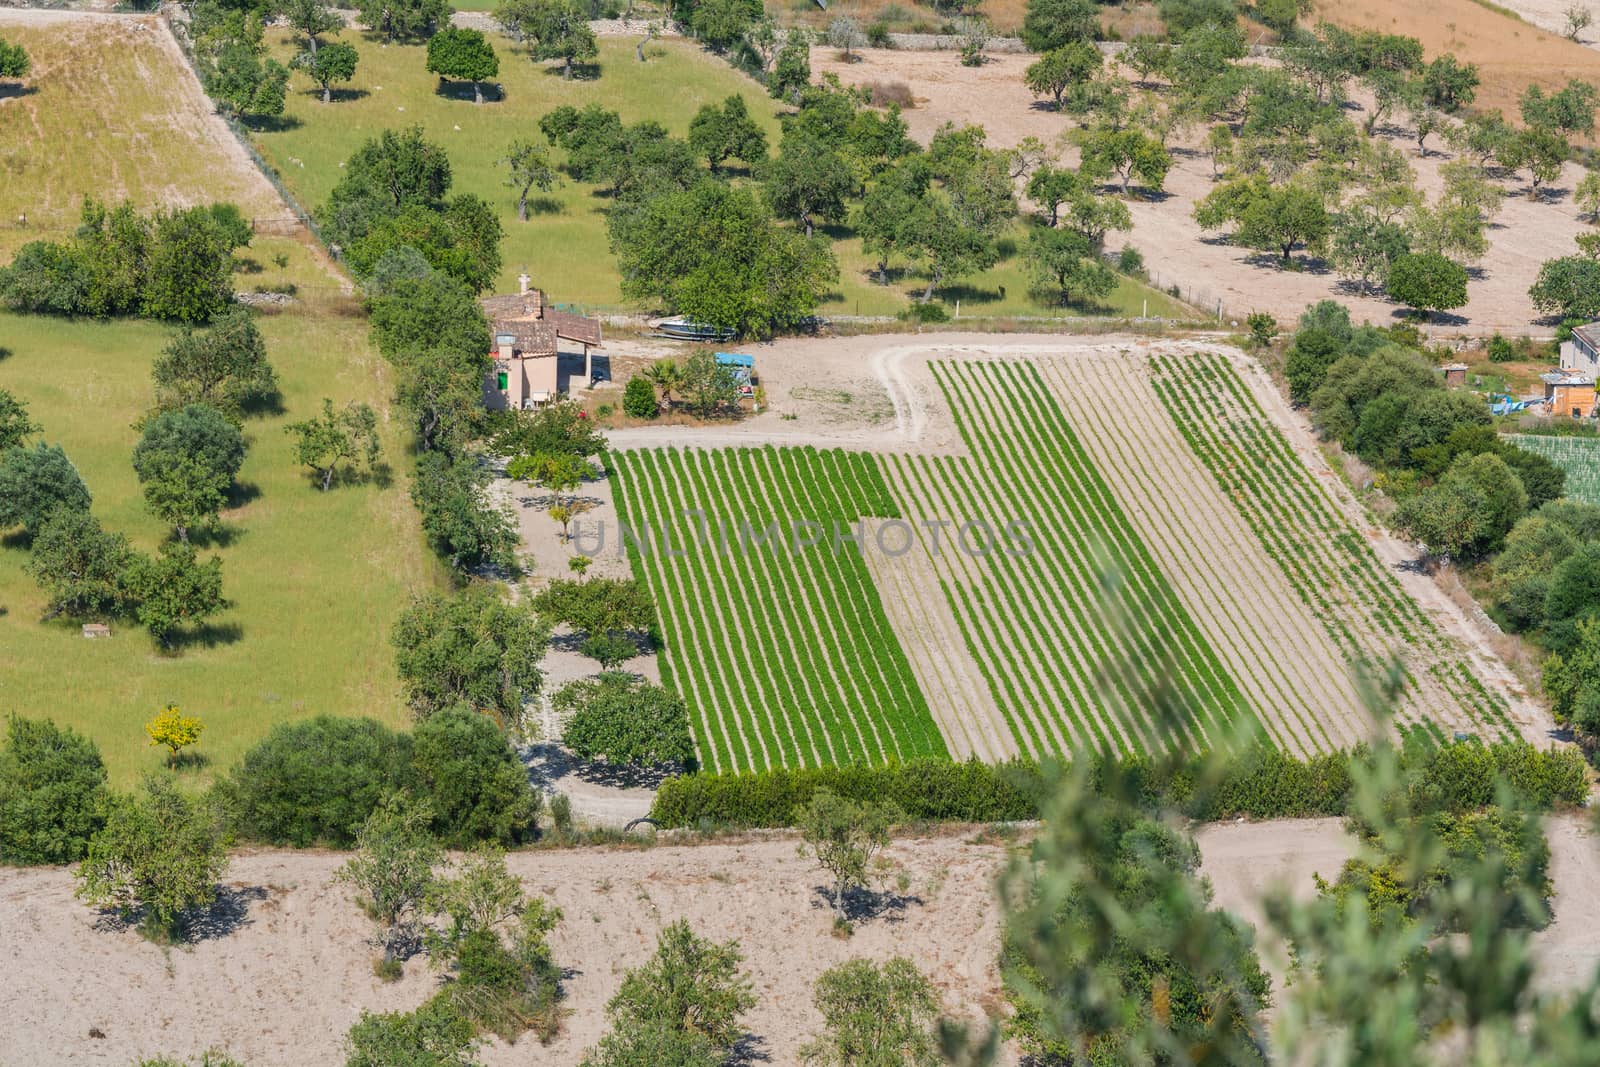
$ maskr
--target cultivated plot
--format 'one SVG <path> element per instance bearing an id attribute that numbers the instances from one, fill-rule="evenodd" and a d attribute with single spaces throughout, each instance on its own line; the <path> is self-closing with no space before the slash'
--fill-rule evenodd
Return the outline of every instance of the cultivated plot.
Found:
<path id="1" fill-rule="evenodd" d="M 1564 494 L 1573 499 L 1600 505 L 1600 438 L 1576 438 L 1529 434 L 1508 435 L 1507 440 L 1519 447 L 1546 457 L 1564 470 L 1566 475 Z"/>
<path id="2" fill-rule="evenodd" d="M 854 535 L 865 518 L 893 518 L 893 504 L 872 457 L 862 453 L 772 448 L 685 452 L 666 450 L 615 453 L 609 457 L 619 481 L 618 512 L 631 533 L 629 556 L 656 599 L 663 642 L 662 675 L 690 704 L 703 764 L 719 770 L 848 763 L 948 753 L 860 553 L 842 537 Z"/>
<path id="3" fill-rule="evenodd" d="M 1397 662 L 1404 677 L 1398 728 L 1438 740 L 1457 730 L 1492 739 L 1518 736 L 1505 695 L 1484 684 L 1467 649 L 1418 603 L 1292 447 L 1223 356 L 1170 351 L 1154 354 L 1106 345 L 1004 358 L 961 352 L 926 364 L 965 448 L 964 456 L 790 449 L 620 452 L 615 458 L 627 524 L 651 528 L 633 561 L 660 603 L 666 671 L 693 707 L 705 762 L 715 766 L 809 765 L 930 752 L 985 759 L 1091 752 L 1125 755 L 1228 745 L 1254 735 L 1297 755 L 1355 746 L 1374 730 L 1358 681 Z M 788 540 L 799 522 L 816 522 L 818 547 L 743 543 L 775 520 Z M 840 525 L 857 540 L 838 542 Z"/>

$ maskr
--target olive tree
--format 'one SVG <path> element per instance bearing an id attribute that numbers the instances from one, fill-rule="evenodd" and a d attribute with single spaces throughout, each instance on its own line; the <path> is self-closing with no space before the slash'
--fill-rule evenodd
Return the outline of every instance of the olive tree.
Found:
<path id="1" fill-rule="evenodd" d="M 104 827 L 90 841 L 85 858 L 75 872 L 78 898 L 95 907 L 114 910 L 126 919 L 136 919 L 145 935 L 158 940 L 173 940 L 183 935 L 185 922 L 218 898 L 217 882 L 227 866 L 229 840 L 213 810 L 185 795 L 169 776 L 147 776 L 138 792 L 116 798 L 109 807 Z"/>
<path id="2" fill-rule="evenodd" d="M 337 878 L 355 888 L 362 898 L 362 905 L 380 928 L 377 939 L 386 965 L 404 959 L 419 943 L 415 924 L 434 884 L 433 868 L 443 859 L 443 851 L 429 829 L 433 814 L 428 805 L 391 793 L 367 819 L 358 836 L 356 852 L 338 871 Z"/>
<path id="3" fill-rule="evenodd" d="M 801 833 L 803 855 L 809 853 L 834 880 L 830 896 L 838 923 L 848 921 L 846 898 L 850 891 L 869 886 L 874 878 L 873 859 L 890 843 L 890 830 L 902 817 L 892 804 L 854 801 L 841 797 L 828 788 L 818 788 L 806 805 L 796 810 L 794 820 Z"/>

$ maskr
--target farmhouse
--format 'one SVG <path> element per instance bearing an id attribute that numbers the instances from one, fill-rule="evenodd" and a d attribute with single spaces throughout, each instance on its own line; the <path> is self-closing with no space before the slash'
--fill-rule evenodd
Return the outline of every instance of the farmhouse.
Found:
<path id="1" fill-rule="evenodd" d="M 531 288 L 528 274 L 519 275 L 519 294 L 485 297 L 481 302 L 491 327 L 493 363 L 483 382 L 483 402 L 491 410 L 535 408 L 559 396 L 559 341 L 565 339 L 583 346 L 585 388 L 592 379 L 591 349 L 602 344 L 599 321 L 568 311 L 550 307 L 542 290 Z"/>
<path id="2" fill-rule="evenodd" d="M 1593 379 L 1600 374 L 1600 321 L 1573 329 L 1569 340 L 1562 343 L 1560 350 L 1560 367 L 1562 371 L 1576 373 Z"/>

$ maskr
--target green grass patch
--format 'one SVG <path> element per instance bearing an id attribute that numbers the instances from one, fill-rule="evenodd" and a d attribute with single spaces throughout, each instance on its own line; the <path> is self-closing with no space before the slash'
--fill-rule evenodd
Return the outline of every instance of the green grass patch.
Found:
<path id="1" fill-rule="evenodd" d="M 339 99 L 325 105 L 307 77 L 296 73 L 285 116 L 254 134 L 263 154 L 308 209 L 323 203 L 339 179 L 341 164 L 367 139 L 386 129 L 419 124 L 450 153 L 457 191 L 477 194 L 498 207 L 506 230 L 499 290 L 508 292 L 524 269 L 557 300 L 597 309 L 632 309 L 623 299 L 605 225 L 606 199 L 592 187 L 568 181 L 537 201 L 527 224 L 516 220 L 515 197 L 498 162 L 512 139 L 536 134 L 538 118 L 558 106 L 598 103 L 619 113 L 625 123 L 653 119 L 682 137 L 699 108 L 738 93 L 767 132 L 774 151 L 779 138 L 778 106 L 757 83 L 687 39 L 665 39 L 647 46 L 648 62 L 638 63 L 633 38 L 601 38 L 598 77 L 564 80 L 555 65 L 535 63 L 505 36 L 491 36 L 500 57 L 503 99 L 474 106 L 470 84 L 444 85 L 427 71 L 424 46 L 382 42 L 353 28 L 344 34 L 362 53 L 356 79 Z M 1127 278 L 1101 306 L 1068 308 L 1032 297 L 1021 257 L 1013 252 L 992 269 L 945 288 L 937 295 L 952 306 L 959 298 L 963 317 L 1135 315 L 1192 318 L 1196 313 L 1160 291 Z M 850 230 L 830 228 L 840 268 L 839 288 L 820 309 L 827 314 L 891 315 L 903 310 L 927 283 L 917 270 L 896 270 L 888 285 L 878 285 L 871 262 Z M 287 33 L 273 36 L 275 54 L 286 60 L 297 48 Z M 1026 231 L 1019 222 L 1007 237 L 1019 247 Z"/>
<path id="2" fill-rule="evenodd" d="M 125 785 L 163 759 L 143 733 L 144 722 L 169 701 L 204 719 L 207 730 L 197 748 L 213 772 L 225 769 L 277 722 L 313 714 L 370 715 L 396 725 L 408 719 L 388 644 L 389 629 L 411 591 L 440 581 L 407 495 L 406 435 L 391 422 L 385 432 L 386 457 L 396 470 L 392 484 L 316 491 L 294 460 L 284 424 L 308 415 L 326 394 L 339 402 L 360 397 L 386 413 L 389 388 L 366 338 L 366 323 L 352 304 L 323 304 L 260 318 L 271 359 L 280 375 L 285 413 L 247 422 L 248 456 L 239 478 L 247 499 L 224 517 L 227 536 L 210 548 L 223 558 L 225 594 L 234 606 L 213 620 L 209 639 L 170 656 L 158 653 L 145 633 L 131 622 L 115 624 L 111 640 L 85 641 L 76 624 L 40 621 L 44 599 L 24 568 L 29 553 L 11 540 L 0 544 L 0 708 L 28 716 L 48 716 L 83 731 L 100 744 L 115 783 Z M 170 334 L 162 325 L 139 321 L 81 322 L 0 314 L 0 336 L 12 354 L 0 360 L 0 386 L 26 400 L 47 441 L 61 443 L 82 473 L 94 497 L 93 512 L 107 528 L 124 532 L 144 551 L 154 550 L 167 531 L 147 513 L 129 458 L 138 435 L 132 424 L 153 401 L 148 369 Z"/>

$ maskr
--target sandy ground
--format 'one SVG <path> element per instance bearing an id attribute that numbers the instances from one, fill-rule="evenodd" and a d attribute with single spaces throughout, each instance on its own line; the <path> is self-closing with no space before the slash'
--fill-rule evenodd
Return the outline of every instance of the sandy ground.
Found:
<path id="1" fill-rule="evenodd" d="M 1212 882 L 1215 904 L 1238 915 L 1260 932 L 1265 930 L 1264 898 L 1270 894 L 1286 892 L 1295 899 L 1309 899 L 1315 894 L 1314 874 L 1333 879 L 1345 860 L 1354 854 L 1358 844 L 1337 818 L 1250 823 L 1219 823 L 1200 827 L 1194 834 L 1202 853 L 1201 873 Z M 1551 902 L 1553 922 L 1532 937 L 1539 984 L 1549 990 L 1571 989 L 1591 979 L 1600 963 L 1600 897 L 1592 890 L 1600 871 L 1600 848 L 1588 813 L 1574 813 L 1548 818 L 1544 827 L 1552 852 L 1550 876 L 1555 888 Z M 1279 981 L 1288 969 L 1282 943 L 1269 935 L 1257 937 L 1264 964 Z"/>
<path id="2" fill-rule="evenodd" d="M 94 913 L 73 901 L 66 870 L 0 871 L 0 1067 L 115 1064 L 160 1054 L 193 1057 L 208 1046 L 220 1046 L 253 1067 L 298 1067 L 339 1062 L 342 1036 L 363 1010 L 410 1010 L 438 985 L 424 958 L 412 959 L 401 982 L 386 986 L 371 975 L 370 925 L 344 888 L 329 881 L 342 855 L 265 851 L 237 855 L 225 879 L 240 913 L 231 932 L 166 952 L 127 930 L 96 929 Z M 683 917 L 704 937 L 739 940 L 760 1002 L 747 1018 L 751 1050 L 775 1065 L 797 1063 L 797 1049 L 819 1023 L 809 992 L 820 972 L 851 957 L 910 956 L 936 984 L 950 1012 L 974 1018 L 999 1012 L 999 919 L 992 883 L 1005 852 L 998 845 L 969 843 L 970 833 L 898 841 L 890 856 L 908 875 L 904 907 L 861 924 L 849 940 L 831 935 L 831 915 L 812 889 L 822 881 L 789 839 L 629 851 L 580 850 L 512 855 L 508 863 L 531 890 L 554 900 L 566 915 L 552 939 L 556 960 L 573 971 L 564 986 L 569 1014 L 563 1033 L 550 1046 L 493 1044 L 481 1057 L 489 1066 L 529 1063 L 572 1066 L 604 1032 L 603 1008 L 627 969 L 648 958 L 660 928 Z"/>
<path id="3" fill-rule="evenodd" d="M 1153 283 L 1164 290 L 1176 284 L 1186 300 L 1236 321 L 1259 309 L 1289 321 L 1318 299 L 1335 298 L 1348 305 L 1357 318 L 1385 324 L 1396 319 L 1399 310 L 1387 301 L 1356 293 L 1333 272 L 1297 253 L 1302 270 L 1279 270 L 1273 258 L 1230 244 L 1201 229 L 1192 216 L 1194 204 L 1214 187 L 1211 162 L 1196 149 L 1206 130 L 1201 127 L 1174 141 L 1174 163 L 1161 197 L 1128 200 L 1134 230 L 1109 238 L 1113 248 L 1129 243 L 1143 253 Z M 925 143 L 943 122 L 982 124 L 991 147 L 1011 147 L 1030 135 L 1057 149 L 1063 162 L 1076 166 L 1078 149 L 1058 143 L 1077 123 L 1076 118 L 1049 110 L 1024 87 L 1022 78 L 1031 57 L 1002 55 L 978 68 L 962 67 L 951 54 L 866 50 L 860 63 L 840 63 L 829 49 L 813 49 L 814 70 L 837 74 L 846 84 L 905 83 L 916 97 L 917 106 L 903 113 L 913 137 Z M 1543 260 L 1574 253 L 1571 237 L 1580 226 L 1570 193 L 1582 175 L 1582 168 L 1570 163 L 1548 199 L 1528 201 L 1520 178 L 1503 180 L 1508 199 L 1488 235 L 1490 249 L 1468 286 L 1469 304 L 1452 319 L 1429 326 L 1429 332 L 1484 335 L 1496 329 L 1516 333 L 1549 331 L 1540 325 L 1527 293 Z M 1406 129 L 1397 126 L 1382 132 L 1410 161 L 1421 189 L 1432 198 L 1443 188 L 1439 167 L 1455 158 L 1435 135 L 1424 158 Z M 1600 62 L 1592 75 L 1600 80 Z"/>
<path id="4" fill-rule="evenodd" d="M 391 986 L 372 977 L 371 925 L 332 874 L 345 857 L 334 852 L 239 852 L 225 877 L 230 918 L 206 939 L 164 951 L 129 931 L 98 923 L 93 912 L 74 901 L 67 869 L 0 870 L 0 1067 L 126 1063 L 155 1054 L 193 1058 L 207 1047 L 220 1047 L 254 1067 L 339 1063 L 342 1035 L 363 1011 L 408 1010 L 429 997 L 439 981 L 422 957 L 408 962 L 404 978 Z M 832 936 L 829 912 L 817 896 L 818 872 L 787 837 L 643 850 L 583 850 L 513 854 L 508 863 L 528 889 L 552 899 L 565 913 L 552 941 L 557 960 L 567 967 L 565 1031 L 550 1045 L 492 1043 L 481 1056 L 489 1067 L 516 1064 L 574 1065 L 604 1031 L 603 1007 L 628 969 L 648 957 L 660 928 L 683 917 L 704 937 L 739 940 L 760 1003 L 746 1018 L 757 1063 L 794 1064 L 798 1047 L 820 1023 L 809 996 L 816 975 L 847 958 L 909 955 L 939 988 L 947 1011 L 974 1019 L 1003 1013 L 997 965 L 1000 917 L 993 890 L 1007 850 L 954 828 L 945 835 L 897 840 L 889 855 L 908 877 L 901 907 L 860 924 L 848 941 Z M 1283 890 L 1302 900 L 1314 894 L 1313 873 L 1331 878 L 1356 846 L 1337 819 L 1208 825 L 1196 833 L 1216 903 L 1262 929 L 1264 892 Z M 1542 984 L 1568 989 L 1589 977 L 1600 957 L 1600 897 L 1593 893 L 1600 853 L 1582 815 L 1549 819 L 1555 921 L 1534 937 Z M 1263 960 L 1280 981 L 1285 967 L 1276 942 L 1262 938 Z"/>

